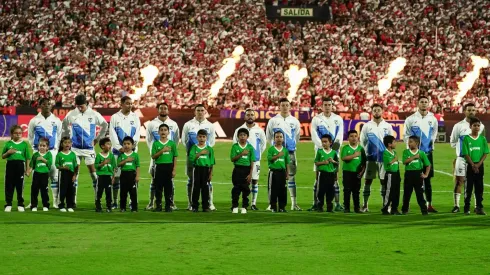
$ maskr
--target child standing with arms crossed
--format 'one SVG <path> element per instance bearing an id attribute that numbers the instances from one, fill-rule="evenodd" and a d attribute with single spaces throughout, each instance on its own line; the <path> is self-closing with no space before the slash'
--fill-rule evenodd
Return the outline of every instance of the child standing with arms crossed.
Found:
<path id="1" fill-rule="evenodd" d="M 489 151 L 488 144 L 485 136 L 479 134 L 481 125 L 479 118 L 471 118 L 470 121 L 471 134 L 464 137 L 462 149 L 462 156 L 467 160 L 467 182 L 464 203 L 465 201 L 464 210 L 464 215 L 470 215 L 470 205 L 473 189 L 475 189 L 475 194 L 476 206 L 475 213 L 478 215 L 487 215 L 483 210 L 482 200 L 483 202 L 483 194 L 484 186 L 483 182 L 484 174 L 484 167 L 483 163 Z"/>
<path id="2" fill-rule="evenodd" d="M 60 142 L 60 147 L 61 151 L 56 155 L 55 164 L 60 173 L 59 180 L 60 201 L 59 208 L 61 212 L 74 212 L 74 204 L 75 190 L 74 186 L 77 176 L 79 168 L 77 161 L 77 157 L 74 152 L 71 151 L 72 142 L 70 137 L 63 137 Z M 66 206 L 68 209 L 65 208 L 65 198 L 66 200 Z"/>
<path id="3" fill-rule="evenodd" d="M 30 167 L 34 169 L 33 178 L 31 188 L 31 210 L 36 213 L 37 209 L 38 199 L 38 194 L 41 193 L 41 197 L 43 206 L 43 211 L 49 211 L 49 206 L 48 183 L 50 170 L 53 163 L 53 157 L 50 151 L 48 151 L 49 145 L 49 140 L 46 138 L 40 138 L 38 145 L 38 152 L 34 153 L 32 159 L 30 163 Z"/>
<path id="4" fill-rule="evenodd" d="M 111 143 L 110 138 L 102 138 L 99 143 L 99 145 L 103 152 L 98 153 L 95 159 L 95 165 L 97 177 L 96 192 L 96 199 L 95 204 L 96 208 L 96 212 L 102 212 L 101 199 L 105 190 L 106 200 L 106 212 L 112 212 L 112 186 L 114 182 L 114 170 L 117 166 L 115 157 L 111 151 L 112 144 Z"/>
<path id="5" fill-rule="evenodd" d="M 350 130 L 348 133 L 348 138 L 349 144 L 344 146 L 341 151 L 341 158 L 343 162 L 342 170 L 342 174 L 344 189 L 344 213 L 350 213 L 350 201 L 351 193 L 353 201 L 355 213 L 362 213 L 360 210 L 360 197 L 361 179 L 366 167 L 366 157 L 365 150 L 359 144 L 358 134 L 356 130 Z"/>
<path id="6" fill-rule="evenodd" d="M 288 165 L 290 162 L 289 151 L 283 146 L 284 138 L 284 133 L 278 131 L 273 134 L 274 140 L 274 146 L 271 146 L 268 150 L 268 156 L 269 178 L 268 176 L 269 198 L 272 212 L 286 212 L 287 198 L 286 182 L 289 176 Z M 277 204 L 279 204 L 279 209 L 278 211 Z"/>
<path id="7" fill-rule="evenodd" d="M 240 193 L 242 193 L 242 206 L 241 213 L 246 215 L 248 206 L 249 204 L 250 186 L 253 170 L 253 165 L 255 161 L 255 155 L 253 146 L 248 143 L 249 130 L 240 127 L 237 134 L 239 142 L 232 145 L 230 156 L 231 161 L 234 163 L 234 168 L 232 176 L 233 187 L 231 192 L 232 198 L 232 213 L 238 213 L 238 204 Z"/>
<path id="8" fill-rule="evenodd" d="M 28 176 L 31 172 L 30 165 L 31 154 L 29 150 L 29 144 L 21 139 L 22 135 L 22 131 L 21 126 L 15 125 L 10 128 L 10 132 L 12 139 L 5 144 L 2 153 L 2 159 L 7 159 L 5 175 L 5 196 L 6 204 L 4 210 L 6 212 L 11 212 L 13 196 L 15 190 L 17 193 L 18 212 L 25 212 L 23 194 L 24 176 Z"/>
<path id="9" fill-rule="evenodd" d="M 333 212 L 333 201 L 335 194 L 335 182 L 337 178 L 338 164 L 338 157 L 336 152 L 331 149 L 332 140 L 331 136 L 327 134 L 321 137 L 322 147 L 324 148 L 317 150 L 315 158 L 315 164 L 317 168 L 317 180 L 318 184 L 317 193 L 317 212 L 323 212 L 323 207 L 325 198 L 326 196 L 327 212 Z"/>
<path id="10" fill-rule="evenodd" d="M 170 133 L 169 126 L 165 124 L 161 124 L 158 131 L 160 136 L 160 139 L 153 142 L 152 147 L 151 154 L 155 164 L 156 165 L 155 170 L 154 185 L 155 189 L 156 205 L 155 212 L 162 212 L 162 192 L 165 196 L 165 212 L 172 212 L 171 206 L 175 204 L 172 200 L 173 190 L 173 179 L 176 174 L 176 169 L 178 153 L 175 141 L 167 139 Z"/>
<path id="11" fill-rule="evenodd" d="M 121 170 L 120 185 L 120 206 L 121 212 L 126 212 L 128 192 L 130 197 L 131 203 L 131 212 L 138 212 L 137 190 L 137 186 L 139 181 L 140 165 L 139 157 L 137 153 L 133 151 L 134 145 L 134 141 L 132 137 L 126 136 L 123 140 L 123 146 L 124 152 L 120 154 L 117 160 L 118 166 Z"/>
<path id="12" fill-rule="evenodd" d="M 391 215 L 402 215 L 398 210 L 400 195 L 400 186 L 401 180 L 399 170 L 399 164 L 395 149 L 396 149 L 396 142 L 394 136 L 388 135 L 383 138 L 383 142 L 386 148 L 383 154 L 383 165 L 386 172 L 385 177 L 383 181 L 383 185 L 385 185 L 386 194 L 383 198 L 383 207 L 381 211 L 383 215 L 389 215 L 390 213 L 388 209 L 391 205 Z"/>
<path id="13" fill-rule="evenodd" d="M 410 135 L 408 144 L 409 148 L 403 151 L 403 162 L 405 166 L 403 203 L 402 208 L 402 214 L 407 214 L 408 213 L 411 196 L 413 191 L 415 190 L 417 201 L 423 215 L 429 215 L 424 197 L 423 186 L 423 180 L 428 177 L 431 165 L 425 153 L 419 149 L 419 137 Z M 424 172 L 422 168 L 426 167 Z"/>

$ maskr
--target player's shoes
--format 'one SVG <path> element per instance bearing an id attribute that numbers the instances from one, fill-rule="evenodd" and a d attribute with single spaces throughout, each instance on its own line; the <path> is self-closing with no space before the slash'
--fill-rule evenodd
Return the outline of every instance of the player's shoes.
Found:
<path id="1" fill-rule="evenodd" d="M 344 209 L 344 211 L 342 212 L 347 213 L 351 213 L 350 209 Z"/>
<path id="2" fill-rule="evenodd" d="M 273 209 L 271 209 L 269 210 L 273 213 L 277 213 L 277 210 Z"/>
<path id="3" fill-rule="evenodd" d="M 102 212 L 102 209 L 100 208 L 96 208 L 95 212 L 100 213 Z"/>
<path id="4" fill-rule="evenodd" d="M 113 203 L 112 206 L 113 211 L 114 210 L 118 208 L 118 204 L 117 203 Z"/>
<path id="5" fill-rule="evenodd" d="M 209 210 L 212 211 L 216 211 L 217 210 L 215 206 L 213 205 L 215 204 L 211 204 L 209 207 Z"/>
<path id="6" fill-rule="evenodd" d="M 391 211 L 391 215 L 396 215 L 394 216 L 401 215 L 403 214 L 401 213 L 397 210 L 393 210 L 395 211 Z"/>
<path id="7" fill-rule="evenodd" d="M 252 205 L 251 208 L 251 210 L 255 211 L 260 210 L 254 205 Z"/>
<path id="8" fill-rule="evenodd" d="M 53 204 L 53 208 L 58 209 L 59 209 L 59 208 L 58 204 L 59 206 L 58 202 L 54 203 Z"/>
<path id="9" fill-rule="evenodd" d="M 209 212 L 213 211 L 209 208 L 205 208 L 207 209 L 203 209 L 202 212 Z"/>
<path id="10" fill-rule="evenodd" d="M 344 207 L 339 203 L 337 203 L 335 207 L 335 211 L 338 212 L 340 212 L 344 210 Z"/>
<path id="11" fill-rule="evenodd" d="M 452 213 L 456 213 L 460 212 L 460 207 L 456 206 L 455 205 L 451 211 Z"/>
<path id="12" fill-rule="evenodd" d="M 279 212 L 283 213 L 287 213 L 287 210 L 285 209 L 279 209 Z"/>
<path id="13" fill-rule="evenodd" d="M 390 212 L 386 210 L 381 210 L 383 216 L 384 215 L 390 215 Z"/>
<path id="14" fill-rule="evenodd" d="M 369 208 L 367 207 L 362 207 L 361 210 L 361 212 L 366 213 L 370 212 L 369 211 Z"/>
<path id="15" fill-rule="evenodd" d="M 484 210 L 480 208 L 476 208 L 476 211 L 475 211 L 477 215 L 485 215 L 487 214 L 483 211 Z"/>
<path id="16" fill-rule="evenodd" d="M 4 208 L 4 212 L 11 212 L 12 208 L 12 206 L 7 206 Z"/>
<path id="17" fill-rule="evenodd" d="M 470 215 L 471 213 L 471 211 L 467 210 L 469 211 L 464 211 L 464 215 Z"/>
<path id="18" fill-rule="evenodd" d="M 50 211 L 49 210 L 49 208 L 47 207 L 43 207 L 43 211 L 46 212 Z"/>
<path id="19" fill-rule="evenodd" d="M 163 211 L 162 207 L 157 207 L 152 211 L 155 212 L 162 212 Z"/>
<path id="20" fill-rule="evenodd" d="M 429 208 L 427 209 L 429 213 L 438 213 L 438 212 L 432 205 L 427 207 Z"/>
<path id="21" fill-rule="evenodd" d="M 266 211 L 272 211 L 270 204 L 266 209 Z M 276 210 L 275 212 L 277 212 Z"/>
<path id="22" fill-rule="evenodd" d="M 112 209 L 111 208 L 107 208 L 106 211 L 107 213 L 111 213 L 112 211 Z"/>
<path id="23" fill-rule="evenodd" d="M 306 211 L 311 211 L 309 212 L 313 211 L 317 211 L 317 206 L 316 205 L 312 205 L 311 208 L 310 208 Z"/>
<path id="24" fill-rule="evenodd" d="M 321 212 L 319 213 L 324 212 L 324 209 L 323 208 L 319 208 L 315 207 L 316 210 L 314 211 Z"/>
<path id="25" fill-rule="evenodd" d="M 120 209 L 120 212 L 124 213 L 125 211 L 126 213 L 126 209 Z"/>
<path id="26" fill-rule="evenodd" d="M 424 211 L 423 210 L 422 215 L 427 216 L 425 215 L 429 215 L 430 214 L 426 211 Z"/>
<path id="27" fill-rule="evenodd" d="M 239 211 L 237 207 L 236 207 L 232 209 L 232 213 L 234 214 L 238 214 L 239 212 Z"/>
<path id="28" fill-rule="evenodd" d="M 154 209 L 154 207 L 152 203 L 151 203 L 147 205 L 145 209 L 146 210 L 150 211 Z"/>
<path id="29" fill-rule="evenodd" d="M 18 206 L 17 210 L 18 208 L 18 212 L 25 212 L 25 208 L 22 206 Z"/>
<path id="30" fill-rule="evenodd" d="M 67 211 L 70 212 L 74 212 L 74 209 L 72 208 L 68 208 Z"/>
<path id="31" fill-rule="evenodd" d="M 37 207 L 35 207 L 30 210 L 33 212 L 37 212 Z"/>
<path id="32" fill-rule="evenodd" d="M 171 210 L 176 211 L 180 209 L 174 204 L 170 206 Z"/>
<path id="33" fill-rule="evenodd" d="M 191 210 L 193 211 L 191 212 L 197 213 L 198 211 L 198 209 L 196 208 Z"/>
<path id="34" fill-rule="evenodd" d="M 247 209 L 246 208 L 242 208 L 241 210 L 241 214 L 246 214 L 247 213 Z"/>
<path id="35" fill-rule="evenodd" d="M 66 208 L 60 208 L 60 212 L 67 212 Z"/>
<path id="36" fill-rule="evenodd" d="M 187 208 L 187 210 L 192 211 L 194 210 L 192 206 L 192 205 L 189 204 Z"/>
<path id="37" fill-rule="evenodd" d="M 298 206 L 300 205 L 294 204 L 296 205 L 292 205 L 291 208 L 292 211 L 302 211 L 302 209 Z"/>

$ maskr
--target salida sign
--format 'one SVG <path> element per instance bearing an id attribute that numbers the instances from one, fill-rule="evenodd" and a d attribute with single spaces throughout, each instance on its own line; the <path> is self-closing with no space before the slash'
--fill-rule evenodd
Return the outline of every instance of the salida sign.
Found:
<path id="1" fill-rule="evenodd" d="M 281 16 L 284 17 L 313 17 L 313 9 L 309 8 L 281 8 Z"/>

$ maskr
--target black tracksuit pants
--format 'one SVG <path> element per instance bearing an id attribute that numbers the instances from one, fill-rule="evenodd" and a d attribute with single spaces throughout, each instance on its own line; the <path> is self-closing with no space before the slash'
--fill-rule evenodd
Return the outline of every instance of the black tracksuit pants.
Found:
<path id="1" fill-rule="evenodd" d="M 209 209 L 209 199 L 210 195 L 209 184 L 209 167 L 197 166 L 193 167 L 192 178 L 191 192 L 192 204 L 192 209 L 199 209 L 199 199 L 201 195 L 202 209 Z"/>
<path id="2" fill-rule="evenodd" d="M 482 202 L 483 200 L 483 194 L 484 186 L 483 182 L 484 170 L 484 165 L 480 166 L 478 175 L 475 173 L 470 165 L 468 163 L 467 168 L 467 177 L 465 189 L 464 203 L 465 201 L 464 210 L 465 212 L 470 210 L 470 205 L 473 189 L 475 190 L 476 207 L 481 209 L 483 206 Z"/>
<path id="3" fill-rule="evenodd" d="M 101 203 L 101 199 L 104 192 L 105 192 L 106 204 L 107 209 L 111 209 L 112 205 L 112 176 L 108 175 L 99 175 L 97 180 L 96 191 L 96 209 L 102 209 Z"/>
<path id="4" fill-rule="evenodd" d="M 417 202 L 422 212 L 427 212 L 426 202 L 424 198 L 423 184 L 423 180 L 421 177 L 422 170 L 406 170 L 404 178 L 404 189 L 403 202 L 402 211 L 407 212 L 409 208 L 411 196 L 413 191 L 415 191 Z"/>
<path id="5" fill-rule="evenodd" d="M 344 193 L 344 207 L 346 210 L 350 210 L 350 202 L 351 194 L 353 200 L 354 210 L 359 210 L 360 208 L 360 195 L 361 183 L 361 179 L 358 175 L 358 173 L 349 171 L 343 171 L 343 183 L 344 187 L 343 191 Z"/>
<path id="6" fill-rule="evenodd" d="M 172 199 L 173 189 L 172 176 L 173 166 L 173 162 L 168 164 L 157 164 L 155 170 L 155 175 L 153 183 L 155 190 L 156 208 L 162 208 L 162 200 L 163 194 L 165 197 L 165 209 L 169 209 L 173 203 Z"/>
<path id="7" fill-rule="evenodd" d="M 278 210 L 277 206 L 279 203 L 279 209 L 285 209 L 287 202 L 286 176 L 286 170 L 284 169 L 278 170 L 274 169 L 270 169 L 269 173 L 268 182 L 269 197 L 271 208 L 271 210 Z"/>
<path id="8" fill-rule="evenodd" d="M 317 205 L 318 209 L 322 209 L 325 203 L 326 198 L 327 211 L 333 211 L 333 204 L 332 202 L 334 198 L 335 194 L 335 178 L 336 174 L 332 172 L 328 172 L 318 171 L 317 182 L 318 182 L 317 195 Z"/>
<path id="9" fill-rule="evenodd" d="M 18 206 L 24 207 L 23 189 L 24 185 L 25 162 L 18 160 L 11 160 L 7 161 L 5 174 L 5 194 L 6 206 L 12 206 L 13 197 L 14 195 L 14 191 L 17 192 L 17 198 Z"/>
<path id="10" fill-rule="evenodd" d="M 38 202 L 38 198 L 39 192 L 41 195 L 42 203 L 43 207 L 49 208 L 50 205 L 49 200 L 48 187 L 49 173 L 42 173 L 34 172 L 33 174 L 33 178 L 31 188 L 31 209 L 33 208 L 37 208 Z"/>
<path id="11" fill-rule="evenodd" d="M 135 180 L 136 178 L 136 171 L 121 171 L 120 182 L 120 210 L 126 210 L 127 204 L 128 192 L 131 202 L 131 211 L 138 211 L 137 190 L 137 184 Z"/>
<path id="12" fill-rule="evenodd" d="M 382 183 L 384 188 L 386 191 L 385 195 L 383 198 L 383 204 L 382 211 L 388 211 L 388 209 L 391 205 L 391 213 L 398 211 L 399 204 L 400 198 L 400 193 L 401 179 L 399 171 L 397 172 L 386 172 L 385 177 Z"/>
<path id="13" fill-rule="evenodd" d="M 246 178 L 250 173 L 250 166 L 240 166 L 236 165 L 234 169 L 232 175 L 232 179 L 233 187 L 231 191 L 232 201 L 232 208 L 237 208 L 239 204 L 239 198 L 242 193 L 242 207 L 246 209 L 249 205 L 249 200 L 248 196 L 251 194 L 250 185 Z"/>

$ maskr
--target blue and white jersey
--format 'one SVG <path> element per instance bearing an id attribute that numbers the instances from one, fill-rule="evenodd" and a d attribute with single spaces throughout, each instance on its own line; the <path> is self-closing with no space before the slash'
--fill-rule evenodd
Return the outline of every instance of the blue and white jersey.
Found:
<path id="1" fill-rule="evenodd" d="M 315 152 L 319 149 L 323 148 L 321 138 L 324 135 L 330 135 L 332 138 L 332 148 L 338 151 L 343 141 L 344 131 L 344 123 L 342 118 L 338 115 L 331 113 L 329 118 L 322 113 L 317 115 L 312 119 L 311 126 L 311 137 L 315 147 Z"/>
<path id="2" fill-rule="evenodd" d="M 364 148 L 366 152 L 367 160 L 370 161 L 383 162 L 383 154 L 386 149 L 383 142 L 383 138 L 388 135 L 394 135 L 393 130 L 391 125 L 384 120 L 383 120 L 378 124 L 372 120 L 363 125 L 360 136 L 360 143 Z"/>
<path id="3" fill-rule="evenodd" d="M 113 154 L 117 156 L 117 155 L 121 154 L 119 150 L 122 149 L 123 139 L 128 136 L 134 139 L 135 145 L 135 153 L 138 149 L 137 145 L 140 138 L 140 121 L 139 117 L 135 113 L 131 111 L 128 115 L 125 115 L 120 111 L 111 116 L 109 127 L 109 137 L 111 141 L 113 149 Z"/>
<path id="4" fill-rule="evenodd" d="M 242 128 L 247 129 L 249 132 L 248 143 L 252 145 L 254 149 L 255 157 L 255 161 L 260 161 L 262 153 L 265 151 L 266 147 L 266 136 L 264 130 L 261 128 L 256 124 L 251 128 L 248 128 L 247 123 L 244 123 L 243 125 L 236 129 L 233 136 L 233 140 L 235 143 L 239 143 L 238 136 L 238 130 Z"/>
<path id="5" fill-rule="evenodd" d="M 160 124 L 165 124 L 170 127 L 169 128 L 170 135 L 169 135 L 168 139 L 173 141 L 178 145 L 180 141 L 180 133 L 179 128 L 176 122 L 167 117 L 168 118 L 164 121 L 160 120 L 158 116 L 156 118 L 148 122 L 146 129 L 146 141 L 151 154 L 152 145 L 155 140 L 160 140 L 159 129 Z"/>
<path id="6" fill-rule="evenodd" d="M 33 148 L 34 152 L 38 150 L 38 144 L 40 138 L 47 138 L 49 141 L 49 150 L 54 150 L 58 151 L 59 143 L 61 139 L 62 131 L 62 123 L 60 119 L 53 114 L 52 114 L 46 118 L 40 113 L 30 120 L 28 127 L 28 139 Z"/>
<path id="7" fill-rule="evenodd" d="M 429 153 L 434 150 L 434 144 L 437 137 L 438 131 L 438 122 L 433 113 L 429 112 L 424 116 L 421 115 L 419 111 L 410 116 L 405 120 L 404 127 L 404 140 L 408 147 L 408 141 L 410 136 L 416 136 L 420 138 L 420 144 L 419 149 L 424 152 Z"/>
<path id="8" fill-rule="evenodd" d="M 96 138 L 98 140 L 106 135 L 108 124 L 103 117 L 99 113 L 88 107 L 86 111 L 82 113 L 77 109 L 71 110 L 66 116 L 63 121 L 63 136 L 70 136 L 72 141 L 72 147 L 78 149 L 82 149 L 93 150 L 94 148 L 93 143 Z M 96 127 L 97 125 L 101 127 L 99 135 L 96 137 Z"/>
<path id="9" fill-rule="evenodd" d="M 456 149 L 456 154 L 458 157 L 462 157 L 461 155 L 462 149 L 462 145 L 464 137 L 471 134 L 471 129 L 469 123 L 466 119 L 463 120 L 454 125 L 451 135 L 450 140 L 451 147 Z M 484 131 L 484 126 L 482 122 L 480 125 L 480 130 L 479 134 L 481 135 Z"/>
<path id="10" fill-rule="evenodd" d="M 182 143 L 186 146 L 186 150 L 188 153 L 193 145 L 198 143 L 197 138 L 197 132 L 202 129 L 206 130 L 208 134 L 207 139 L 207 145 L 214 147 L 215 143 L 215 132 L 214 125 L 206 119 L 201 122 L 194 118 L 193 119 L 185 123 L 183 127 L 182 136 Z"/>
<path id="11" fill-rule="evenodd" d="M 300 124 L 297 118 L 293 116 L 289 115 L 286 118 L 279 114 L 270 119 L 267 125 L 266 134 L 267 140 L 272 144 L 274 144 L 274 133 L 279 131 L 284 134 L 284 145 L 289 152 L 296 152 L 296 146 L 298 141 L 299 143 L 300 135 Z"/>

